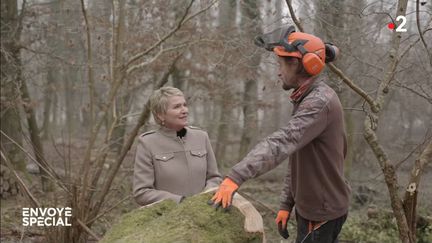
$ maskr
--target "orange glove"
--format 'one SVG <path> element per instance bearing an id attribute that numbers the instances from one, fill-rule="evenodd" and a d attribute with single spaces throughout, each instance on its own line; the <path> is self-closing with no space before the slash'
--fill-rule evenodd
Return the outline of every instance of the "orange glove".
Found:
<path id="1" fill-rule="evenodd" d="M 278 227 L 279 234 L 284 238 L 286 239 L 290 236 L 289 235 L 287 228 L 287 224 L 289 217 L 289 211 L 283 210 L 279 210 L 276 218 L 275 221 Z"/>
<path id="2" fill-rule="evenodd" d="M 229 207 L 231 205 L 233 196 L 236 191 L 239 187 L 235 182 L 230 179 L 230 178 L 226 177 L 221 184 L 215 194 L 211 199 L 209 202 L 209 204 L 214 206 L 217 210 L 221 205 L 222 203 L 222 207 L 225 208 Z"/>

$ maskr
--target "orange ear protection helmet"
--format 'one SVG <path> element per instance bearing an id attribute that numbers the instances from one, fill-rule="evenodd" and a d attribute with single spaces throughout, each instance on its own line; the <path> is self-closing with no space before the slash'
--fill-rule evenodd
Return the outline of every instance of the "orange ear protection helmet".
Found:
<path id="1" fill-rule="evenodd" d="M 281 56 L 292 57 L 296 57 L 301 59 L 303 66 L 307 73 L 314 76 L 320 73 L 323 69 L 325 65 L 326 57 L 326 50 L 325 45 L 321 39 L 315 36 L 308 34 L 300 32 L 295 32 L 294 26 L 290 26 L 280 42 L 273 49 L 276 55 Z"/>

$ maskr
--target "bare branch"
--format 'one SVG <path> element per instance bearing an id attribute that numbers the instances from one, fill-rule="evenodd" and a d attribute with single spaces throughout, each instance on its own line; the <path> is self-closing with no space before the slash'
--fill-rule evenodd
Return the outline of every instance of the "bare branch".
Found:
<path id="1" fill-rule="evenodd" d="M 429 137 L 429 142 L 428 144 L 419 157 L 416 161 L 415 165 L 411 173 L 411 177 L 410 182 L 413 182 L 417 184 L 419 183 L 422 172 L 427 164 L 432 162 L 432 139 L 430 138 Z"/>
<path id="2" fill-rule="evenodd" d="M 404 214 L 403 204 L 401 199 L 398 194 L 398 186 L 395 168 L 391 163 L 386 153 L 383 148 L 380 144 L 377 136 L 373 128 L 376 125 L 373 125 L 374 121 L 370 117 L 366 117 L 365 122 L 364 129 L 364 137 L 374 153 L 375 157 L 376 157 L 383 172 L 385 181 L 389 192 L 391 205 L 396 218 L 397 223 L 401 239 L 405 239 L 409 238 L 408 224 Z M 408 240 L 403 242 L 409 242 Z"/>
<path id="3" fill-rule="evenodd" d="M 403 202 L 405 215 L 408 222 L 407 223 L 412 235 L 413 241 L 415 241 L 416 224 L 417 212 L 416 214 L 417 204 L 418 190 L 421 177 L 423 173 L 423 170 L 427 163 L 429 163 L 432 159 L 432 140 L 430 140 L 429 143 L 415 162 L 415 164 L 411 172 L 410 180 L 406 188 L 405 194 Z"/>
<path id="4" fill-rule="evenodd" d="M 79 219 L 77 219 L 78 224 L 90 235 L 96 239 L 98 241 L 99 241 L 102 239 L 100 238 L 89 228 Z"/>
<path id="5" fill-rule="evenodd" d="M 328 67 L 343 80 L 345 84 L 346 84 L 353 90 L 358 94 L 368 103 L 371 108 L 372 112 L 378 112 L 378 108 L 377 103 L 373 100 L 371 96 L 369 95 L 362 89 L 358 86 L 348 77 L 339 69 L 333 64 L 331 63 L 327 63 Z"/>
<path id="6" fill-rule="evenodd" d="M 386 69 L 385 74 L 379 86 L 377 94 L 375 101 L 376 101 L 380 109 L 381 109 L 384 102 L 384 98 L 388 91 L 388 87 L 390 83 L 395 75 L 395 71 L 399 62 L 400 58 L 398 58 L 398 54 L 400 47 L 401 37 L 402 39 L 401 33 L 394 31 L 392 36 L 391 43 L 392 41 L 392 46 L 389 52 L 389 57 L 388 55 L 390 61 Z M 408 0 L 399 0 L 398 3 L 396 16 L 405 15 L 407 7 Z"/>
<path id="7" fill-rule="evenodd" d="M 422 98 L 428 102 L 428 103 L 432 104 L 432 97 L 427 96 L 425 93 L 423 94 L 416 90 L 412 88 L 405 85 L 404 85 L 396 79 L 397 82 L 394 85 L 401 88 L 405 89 Z"/>
<path id="8" fill-rule="evenodd" d="M 395 19 L 387 12 L 378 12 L 374 11 L 366 14 L 364 13 L 366 9 L 372 5 L 378 3 L 376 2 L 371 2 L 371 3 L 367 5 L 362 9 L 361 14 L 362 16 L 366 16 L 366 17 L 374 14 L 378 14 L 385 15 L 391 19 L 392 23 L 396 24 L 395 21 Z"/>
<path id="9" fill-rule="evenodd" d="M 157 54 L 150 58 L 150 59 L 138 64 L 131 66 L 127 69 L 126 73 L 129 74 L 135 70 L 139 69 L 140 68 L 144 67 L 152 63 L 159 58 L 159 57 L 165 50 L 162 48 L 161 47 Z"/>
<path id="10" fill-rule="evenodd" d="M 59 56 L 56 56 L 51 53 L 43 51 L 32 49 L 30 47 L 23 45 L 18 45 L 18 48 L 23 49 L 32 53 L 37 54 L 45 55 L 49 57 L 59 61 L 63 63 L 64 64 L 70 65 L 72 66 L 77 65 Z"/>
<path id="11" fill-rule="evenodd" d="M 297 18 L 293 9 L 292 5 L 291 0 L 286 0 L 286 2 L 288 6 L 291 17 L 293 21 L 296 24 L 297 28 L 301 31 L 299 32 L 304 32 L 304 30 L 301 24 Z"/>
<path id="12" fill-rule="evenodd" d="M 187 22 L 196 16 L 206 11 L 214 5 L 217 1 L 214 1 L 206 7 L 200 10 L 196 13 L 186 17 L 188 14 L 191 7 L 195 0 L 191 0 L 191 1 L 187 7 L 185 12 L 176 26 L 164 36 L 157 42 L 153 44 L 153 45 L 144 51 L 135 55 L 131 58 L 129 60 L 124 67 L 128 68 L 132 63 L 136 61 L 140 58 L 146 55 L 159 46 L 164 42 L 178 30 Z"/>
<path id="13" fill-rule="evenodd" d="M 187 16 L 192 5 L 195 0 L 191 0 L 184 13 L 178 22 L 178 24 L 170 31 L 158 41 L 155 43 L 150 47 L 144 51 L 139 53 L 135 55 L 129 59 L 125 66 L 127 68 L 134 62 L 138 60 L 140 58 L 146 55 L 153 50 L 159 46 L 164 42 L 178 30 L 179 30 L 184 23 L 189 19 L 185 20 L 186 16 Z"/>
<path id="14" fill-rule="evenodd" d="M 420 147 L 424 146 L 424 145 L 427 141 L 431 140 L 432 136 L 429 136 L 429 137 L 425 139 L 422 143 L 418 144 L 415 148 L 410 151 L 407 156 L 404 156 L 406 157 L 395 164 L 395 168 L 397 169 L 406 161 L 415 153 L 419 150 Z"/>
<path id="15" fill-rule="evenodd" d="M 409 50 L 413 48 L 420 40 L 420 38 L 418 38 L 418 39 L 409 45 L 402 53 L 399 57 L 398 60 L 398 62 L 407 54 Z"/>
<path id="16" fill-rule="evenodd" d="M 52 179 L 58 184 L 61 188 L 70 193 L 68 189 L 65 187 L 64 183 L 58 180 L 58 175 L 57 177 L 54 171 L 53 173 L 53 169 L 49 167 L 47 168 L 48 164 L 46 162 L 45 166 L 39 163 L 40 162 L 36 159 L 27 151 L 20 145 L 14 140 L 1 130 L 0 129 L 0 133 L 4 136 L 15 145 L 22 151 L 34 162 Z"/>
<path id="17" fill-rule="evenodd" d="M 385 181 L 389 192 L 392 209 L 396 218 L 396 222 L 398 226 L 399 234 L 400 239 L 404 242 L 413 242 L 415 237 L 415 231 L 411 233 L 411 226 L 412 219 L 406 211 L 402 201 L 398 194 L 397 179 L 395 168 L 391 165 L 387 154 L 379 143 L 375 130 L 377 121 L 372 121 L 370 117 L 366 117 L 364 124 L 364 137 L 374 153 L 374 154 L 378 161 L 384 174 Z M 395 75 L 395 71 L 400 59 L 398 55 L 400 47 L 401 37 L 401 33 L 394 31 L 392 37 L 392 45 L 388 57 L 390 62 L 387 66 L 384 77 L 381 80 L 375 100 L 378 106 L 379 110 L 381 109 L 384 102 L 384 98 L 388 92 L 388 87 Z M 408 0 L 399 0 L 398 3 L 396 16 L 405 15 L 407 7 Z"/>
<path id="18" fill-rule="evenodd" d="M 3 152 L 4 151 L 3 146 L 0 151 L 1 156 L 2 158 L 6 163 L 7 167 L 11 170 L 18 181 L 20 186 L 23 190 L 23 191 L 27 196 L 32 204 L 36 207 L 40 207 L 40 204 L 30 191 L 18 174 L 14 168 L 12 164 L 9 160 L 10 159 L 6 157 Z"/>
<path id="19" fill-rule="evenodd" d="M 21 36 L 22 28 L 23 28 L 23 24 L 24 12 L 25 14 L 27 0 L 23 0 L 21 7 L 21 12 L 19 16 L 18 17 L 18 22 L 17 29 L 15 34 L 15 38 L 13 38 L 17 41 L 19 41 L 19 36 Z"/>
<path id="20" fill-rule="evenodd" d="M 92 46 L 91 41 L 90 26 L 88 20 L 87 13 L 85 9 L 84 0 L 81 0 L 81 8 L 83 16 L 85 21 L 87 44 L 87 71 L 89 87 L 90 107 L 90 125 L 88 126 L 92 127 L 93 125 L 95 113 L 94 111 L 94 107 L 95 91 L 94 84 L 93 65 Z"/>
<path id="21" fill-rule="evenodd" d="M 129 74 L 134 71 L 138 69 L 142 68 L 154 62 L 158 57 L 164 53 L 177 50 L 187 46 L 189 46 L 197 42 L 193 42 L 189 44 L 188 43 L 184 43 L 179 45 L 164 49 L 161 48 L 159 52 L 154 56 L 148 60 L 144 62 L 131 66 L 126 70 L 127 74 Z"/>
<path id="22" fill-rule="evenodd" d="M 81 0 L 81 9 L 85 22 L 87 42 L 87 67 L 88 83 L 90 103 L 89 105 L 90 111 L 90 121 L 89 125 L 90 129 L 93 129 L 94 120 L 95 116 L 94 108 L 95 92 L 94 83 L 93 70 L 93 66 L 91 42 L 91 37 L 89 27 L 90 29 L 86 10 L 85 9 L 84 0 Z M 82 188 L 79 200 L 79 205 L 84 205 L 84 200 L 86 196 L 88 180 L 88 176 L 90 164 L 85 162 L 83 166 L 82 174 L 83 172 L 85 174 L 78 180 L 81 180 Z"/>
<path id="23" fill-rule="evenodd" d="M 119 201 L 109 208 L 99 214 L 95 217 L 87 221 L 86 224 L 90 224 L 92 223 L 109 212 L 125 201 L 130 199 L 131 197 L 131 195 L 129 195 Z"/>
<path id="24" fill-rule="evenodd" d="M 432 54 L 431 54 L 427 45 L 424 39 L 423 33 L 422 33 L 420 25 L 419 10 L 419 0 L 416 0 L 416 19 L 417 27 L 420 37 L 428 55 L 429 61 L 432 67 Z"/>

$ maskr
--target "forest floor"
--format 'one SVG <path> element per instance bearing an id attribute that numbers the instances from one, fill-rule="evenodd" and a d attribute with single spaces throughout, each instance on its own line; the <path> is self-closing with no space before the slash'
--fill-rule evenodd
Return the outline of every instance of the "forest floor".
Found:
<path id="1" fill-rule="evenodd" d="M 368 217 L 368 212 L 391 212 L 387 189 L 377 166 L 372 165 L 355 165 L 352 169 L 350 181 L 353 193 L 349 215 L 340 235 L 341 242 L 398 242 L 398 236 L 395 221 L 381 213 L 375 218 Z M 247 181 L 238 191 L 252 202 L 261 214 L 264 220 L 267 242 L 294 242 L 295 236 L 295 220 L 291 219 L 289 225 L 290 239 L 284 240 L 278 235 L 274 220 L 278 209 L 279 197 L 283 182 L 283 178 L 287 162 L 276 169 L 254 180 Z M 22 207 L 28 207 L 26 200 L 21 196 L 16 196 L 1 200 L 1 228 L 0 242 L 22 242 L 27 243 L 46 242 L 43 237 L 44 231 L 42 227 L 22 227 Z M 113 197 L 109 197 L 112 205 L 131 194 L 133 166 L 133 157 L 130 152 L 123 165 L 114 186 Z M 131 197 L 125 200 L 109 213 L 99 219 L 91 229 L 100 237 L 115 223 L 119 216 L 130 211 L 138 206 Z M 418 206 L 418 213 L 427 218 L 430 225 L 432 217 L 432 188 L 428 182 L 432 181 L 432 170 L 430 165 L 423 175 L 419 191 Z M 40 180 L 35 174 L 27 178 L 31 180 L 30 187 L 36 198 L 49 198 L 53 196 L 43 193 L 40 189 Z M 421 230 L 418 242 L 432 242 L 432 226 Z M 408 181 L 409 169 L 403 167 L 399 174 L 399 178 L 402 191 Z M 75 161 L 82 152 L 83 146 L 70 147 L 70 161 Z M 59 168 L 62 163 L 58 153 L 47 150 L 48 161 L 59 161 Z M 227 171 L 222 170 L 222 175 Z"/>

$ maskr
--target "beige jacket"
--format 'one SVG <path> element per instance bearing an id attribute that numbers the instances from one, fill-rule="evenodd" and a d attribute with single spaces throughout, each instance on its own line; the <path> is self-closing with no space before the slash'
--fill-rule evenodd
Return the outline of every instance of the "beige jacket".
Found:
<path id="1" fill-rule="evenodd" d="M 218 171 L 216 160 L 208 136 L 206 132 L 195 127 L 188 126 L 186 134 L 183 138 L 177 137 L 176 131 L 162 127 L 157 130 L 147 132 L 139 136 L 139 142 L 137 147 L 134 170 L 133 187 L 133 192 L 136 202 L 141 205 L 146 205 L 160 200 L 169 199 L 179 202 L 182 196 L 190 196 L 198 193 L 208 188 L 218 186 L 221 181 L 221 177 Z"/>

